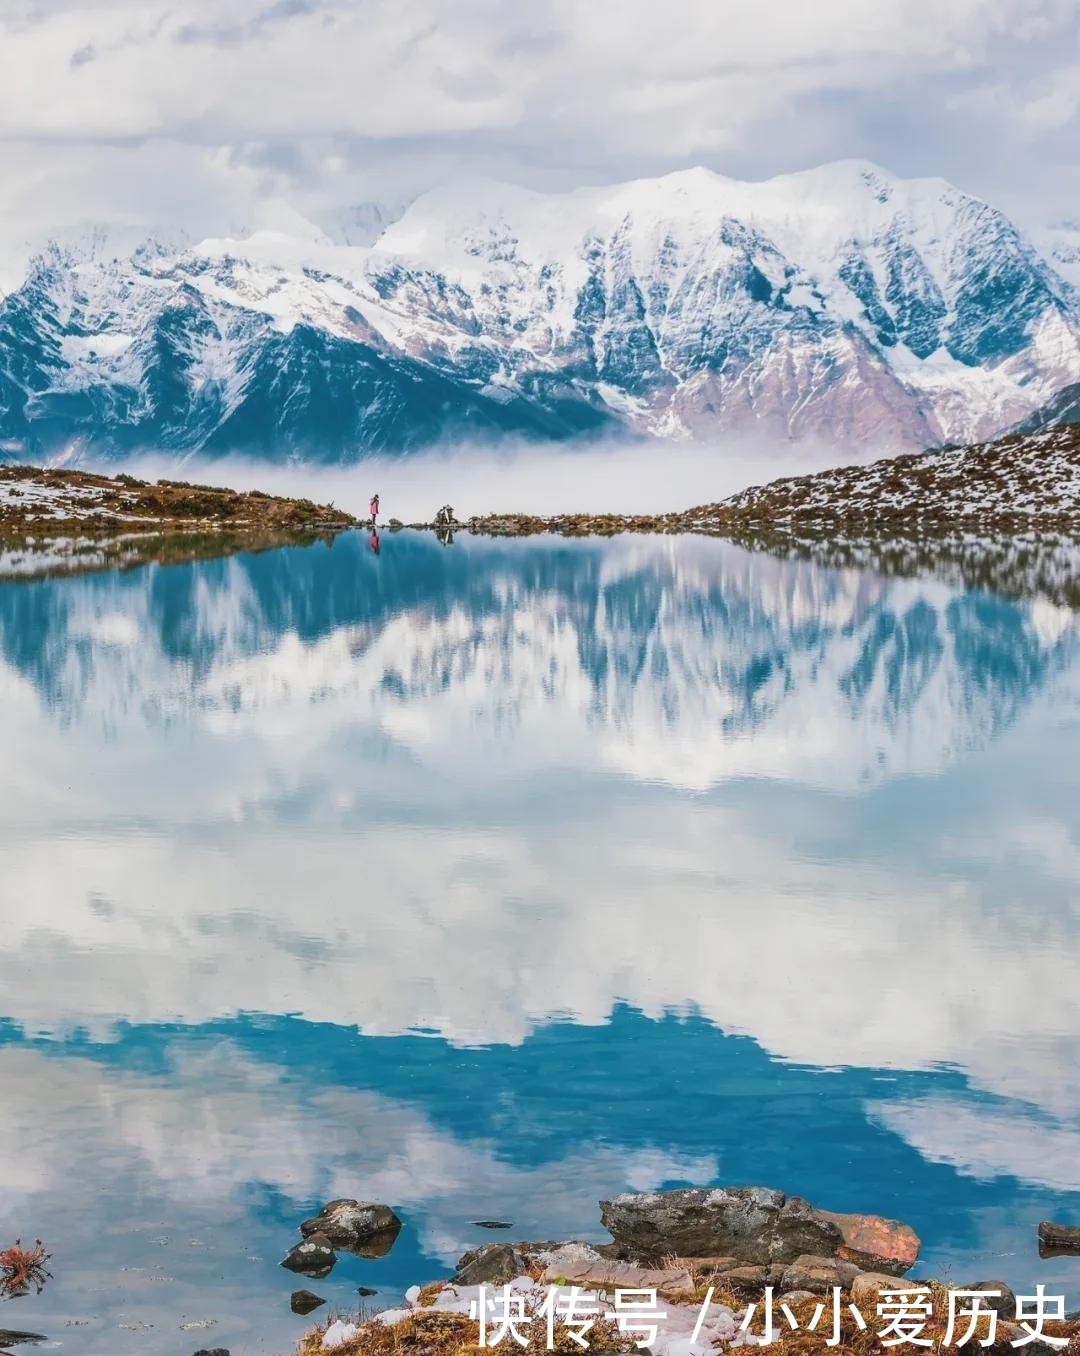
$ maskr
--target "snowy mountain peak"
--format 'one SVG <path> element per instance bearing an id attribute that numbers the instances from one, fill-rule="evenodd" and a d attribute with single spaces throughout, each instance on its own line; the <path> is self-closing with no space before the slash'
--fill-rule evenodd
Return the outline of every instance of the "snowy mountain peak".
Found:
<path id="1" fill-rule="evenodd" d="M 410 199 L 399 199 L 387 202 L 369 201 L 323 213 L 315 218 L 316 223 L 333 244 L 357 247 L 370 247 L 388 227 L 400 218 L 409 205 Z"/>
<path id="2" fill-rule="evenodd" d="M 34 455 L 74 455 L 91 446 L 117 455 L 139 447 L 341 459 L 377 450 L 404 451 L 455 436 L 569 437 L 610 429 L 677 437 L 746 433 L 786 440 L 817 438 L 893 451 L 987 438 L 1029 417 L 1080 378 L 1080 302 L 1075 291 L 1002 213 L 940 179 L 903 179 L 854 159 L 750 184 L 699 167 L 648 180 L 548 194 L 480 178 L 434 188 L 401 210 L 363 204 L 344 220 L 315 223 L 282 208 L 278 230 L 171 245 L 160 239 L 121 251 L 108 232 L 46 253 L 21 288 L 0 303 L 0 438 Z M 1059 232 L 1053 257 L 1067 263 L 1069 240 Z"/>

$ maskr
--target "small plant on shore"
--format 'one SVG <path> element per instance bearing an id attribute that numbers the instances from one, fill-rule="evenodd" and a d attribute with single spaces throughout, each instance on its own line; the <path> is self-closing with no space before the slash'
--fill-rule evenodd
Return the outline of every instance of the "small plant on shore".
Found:
<path id="1" fill-rule="evenodd" d="M 18 1238 L 13 1245 L 0 1251 L 0 1299 L 14 1298 L 27 1294 L 32 1289 L 39 1294 L 52 1274 L 46 1268 L 51 1256 L 46 1250 L 40 1239 L 36 1239 L 32 1248 L 23 1248 Z"/>

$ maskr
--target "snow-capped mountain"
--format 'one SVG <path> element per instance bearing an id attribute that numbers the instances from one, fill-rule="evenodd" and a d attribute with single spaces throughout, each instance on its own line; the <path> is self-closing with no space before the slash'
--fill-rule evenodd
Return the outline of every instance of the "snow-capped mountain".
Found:
<path id="1" fill-rule="evenodd" d="M 862 162 L 845 162 L 760 183 L 743 183 L 700 169 L 608 188 L 545 195 L 484 180 L 430 191 L 397 216 L 380 208 L 294 236 L 264 233 L 179 249 L 152 242 L 121 258 L 54 246 L 36 259 L 23 286 L 0 302 L 0 443 L 25 455 L 72 456 L 88 449 L 115 456 L 145 448 L 346 460 L 374 451 L 403 452 L 450 439 L 508 434 L 552 439 L 612 431 L 680 437 L 755 432 L 773 439 L 819 438 L 897 450 L 985 438 L 1029 417 L 1080 377 L 1080 296 L 999 211 L 939 180 L 900 180 Z"/>

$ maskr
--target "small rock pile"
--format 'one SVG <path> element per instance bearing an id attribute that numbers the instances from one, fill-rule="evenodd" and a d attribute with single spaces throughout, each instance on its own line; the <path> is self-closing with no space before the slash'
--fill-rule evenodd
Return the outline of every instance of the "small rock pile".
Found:
<path id="1" fill-rule="evenodd" d="M 413 1287 L 406 1293 L 405 1306 L 378 1314 L 373 1322 L 392 1326 L 420 1313 L 444 1313 L 475 1317 L 484 1298 L 506 1286 L 532 1312 L 552 1297 L 557 1306 L 575 1290 L 594 1294 L 601 1317 L 616 1318 L 616 1290 L 652 1290 L 663 1303 L 651 1356 L 710 1356 L 719 1347 L 753 1346 L 765 1340 L 742 1326 L 747 1307 L 771 1287 L 777 1292 L 776 1303 L 796 1303 L 840 1288 L 851 1302 L 876 1303 L 881 1290 L 893 1289 L 918 1258 L 920 1241 L 908 1225 L 876 1216 L 830 1213 L 772 1188 L 737 1187 L 626 1194 L 600 1203 L 601 1220 L 612 1235 L 612 1244 L 596 1246 L 580 1242 L 490 1243 L 463 1254 L 453 1277 L 437 1289 Z M 354 1343 L 362 1327 L 338 1320 L 322 1336 L 326 1351 Z M 708 1284 L 725 1298 L 705 1306 L 695 1291 Z"/>
<path id="2" fill-rule="evenodd" d="M 280 1265 L 311 1279 L 321 1279 L 330 1274 L 337 1260 L 336 1250 L 343 1250 L 365 1258 L 381 1258 L 389 1252 L 401 1228 L 401 1220 L 389 1206 L 347 1198 L 332 1201 L 325 1205 L 318 1216 L 303 1221 L 299 1227 L 304 1240 L 292 1248 Z"/>

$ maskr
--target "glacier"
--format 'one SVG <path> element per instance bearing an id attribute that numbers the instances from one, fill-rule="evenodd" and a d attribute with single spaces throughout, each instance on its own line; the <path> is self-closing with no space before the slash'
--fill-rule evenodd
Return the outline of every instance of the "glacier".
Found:
<path id="1" fill-rule="evenodd" d="M 1070 278 L 1071 238 L 1065 228 L 1034 244 L 1000 211 L 940 179 L 902 179 L 864 161 L 847 161 L 751 184 L 700 168 L 620 185 L 547 194 L 488 180 L 457 181 L 390 210 L 372 205 L 284 234 L 186 241 L 162 231 L 134 246 L 122 230 L 54 241 L 34 258 L 21 285 L 0 299 L 0 455 L 59 461 L 118 460 L 144 450 L 217 457 L 239 452 L 275 462 L 349 463 L 373 454 L 404 454 L 450 442 L 619 438 L 807 440 L 895 452 L 984 439 L 1061 407 L 1060 393 L 1080 382 L 1080 293 Z"/>

